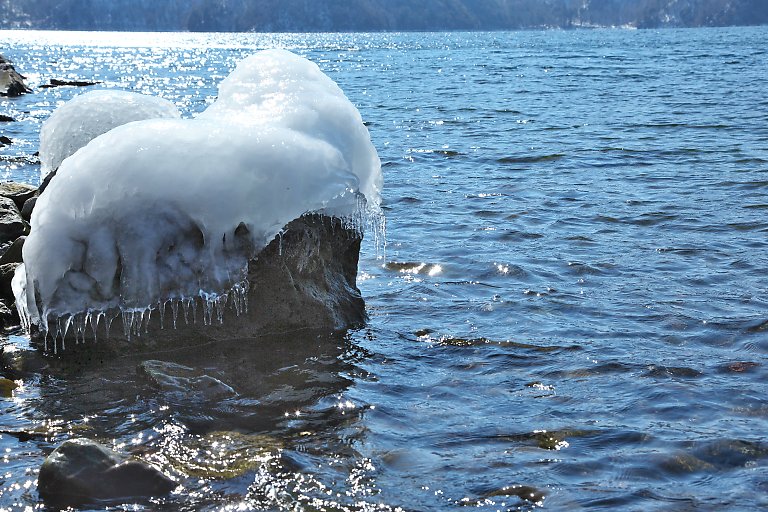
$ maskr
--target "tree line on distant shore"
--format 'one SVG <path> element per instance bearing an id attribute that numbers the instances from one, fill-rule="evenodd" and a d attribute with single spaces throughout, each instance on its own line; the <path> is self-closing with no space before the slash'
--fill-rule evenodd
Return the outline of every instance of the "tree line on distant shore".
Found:
<path id="1" fill-rule="evenodd" d="M 87 30 L 249 31 L 372 31 L 427 30 L 507 30 L 531 28 L 568 28 L 586 26 L 632 26 L 640 28 L 768 24 L 768 1 L 760 0 L 162 0 L 0 0 L 0 28 L 25 28 Z"/>

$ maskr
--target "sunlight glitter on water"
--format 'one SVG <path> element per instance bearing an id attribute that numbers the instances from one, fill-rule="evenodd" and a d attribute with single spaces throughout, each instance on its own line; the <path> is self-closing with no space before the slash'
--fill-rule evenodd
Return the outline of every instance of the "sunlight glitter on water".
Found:
<path id="1" fill-rule="evenodd" d="M 768 506 L 764 479 L 768 368 L 765 221 L 766 134 L 762 110 L 766 77 L 765 28 L 670 31 L 576 31 L 472 34 L 204 35 L 159 35 L 151 52 L 129 36 L 129 52 L 117 41 L 107 49 L 60 46 L 49 33 L 21 45 L 26 33 L 0 34 L 16 63 L 35 73 L 37 84 L 59 76 L 98 76 L 104 87 L 123 87 L 166 96 L 191 116 L 216 95 L 215 84 L 241 56 L 264 44 L 290 46 L 318 61 L 360 108 L 384 165 L 388 248 L 383 262 L 365 241 L 358 279 L 371 320 L 344 340 L 248 340 L 184 362 L 213 372 L 240 392 L 239 398 L 206 404 L 161 392 L 136 379 L 136 361 L 105 361 L 103 366 L 68 369 L 53 359 L 50 368 L 20 375 L 25 390 L 3 415 L 3 428 L 29 440 L 2 433 L 1 446 L 9 449 L 9 484 L 20 490 L 55 443 L 76 435 L 100 436 L 150 454 L 180 455 L 210 451 L 223 462 L 238 456 L 237 444 L 205 437 L 212 431 L 246 434 L 253 450 L 276 445 L 256 434 L 280 439 L 279 457 L 234 479 L 189 477 L 183 490 L 155 508 L 385 510 L 460 510 L 470 505 L 481 510 L 700 509 L 756 510 Z M 53 107 L 79 91 L 52 89 L 6 103 L 23 144 L 4 148 L 2 157 L 29 158 L 36 145 L 36 129 Z M 17 179 L 37 178 L 35 162 L 1 160 L 16 165 Z M 41 507 L 35 493 L 4 495 L 25 506 Z M 43 437 L 24 437 L 39 427 Z M 73 68 L 70 54 L 84 58 Z M 163 433 L 166 423 L 182 430 Z"/>

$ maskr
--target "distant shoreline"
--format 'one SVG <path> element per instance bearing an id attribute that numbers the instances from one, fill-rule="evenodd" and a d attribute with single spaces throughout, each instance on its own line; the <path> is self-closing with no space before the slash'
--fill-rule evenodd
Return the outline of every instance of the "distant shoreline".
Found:
<path id="1" fill-rule="evenodd" d="M 418 29 L 342 30 L 250 30 L 246 31 L 226 30 L 215 30 L 207 31 L 185 30 L 112 29 L 62 28 L 18 27 L 0 28 L 0 33 L 17 32 L 72 32 L 95 33 L 112 33 L 119 32 L 139 34 L 144 33 L 151 33 L 204 34 L 204 33 L 219 34 L 352 34 L 369 33 L 373 34 L 432 33 L 498 33 L 548 31 L 634 30 L 675 30 L 698 29 L 747 28 L 754 28 L 768 26 L 768 22 L 758 24 L 722 25 L 678 26 L 667 25 L 663 26 L 604 25 L 542 26 L 536 26 L 517 28 Z"/>

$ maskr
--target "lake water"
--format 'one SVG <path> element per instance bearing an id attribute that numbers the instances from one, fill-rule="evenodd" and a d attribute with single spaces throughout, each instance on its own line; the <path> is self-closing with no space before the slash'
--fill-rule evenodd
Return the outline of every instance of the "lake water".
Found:
<path id="1" fill-rule="evenodd" d="M 155 34 L 0 32 L 1 49 L 34 88 L 34 94 L 0 101 L 2 112 L 18 120 L 0 127 L 15 143 L 0 150 L 0 177 L 37 184 L 40 169 L 34 156 L 40 125 L 57 105 L 86 89 L 71 87 L 38 89 L 52 78 L 86 80 L 168 98 L 191 116 L 215 98 L 217 83 L 245 56 L 260 48 L 284 47 L 311 58 L 341 86 L 366 121 L 384 167 L 388 246 L 380 256 L 369 239 L 360 258 L 359 283 L 371 319 L 366 327 L 341 336 L 248 340 L 171 354 L 132 354 L 75 366 L 54 360 L 22 375 L 23 386 L 0 400 L 0 510 L 25 510 L 42 508 L 35 486 L 36 470 L 52 448 L 69 437 L 86 436 L 149 460 L 179 479 L 184 489 L 162 500 L 105 506 L 141 510 L 569 510 L 755 510 L 768 505 L 768 27 L 653 31 L 608 30 L 427 34 Z M 135 366 L 143 359 L 167 359 L 206 369 L 239 391 L 238 399 L 214 404 L 183 394 L 159 393 L 138 378 Z M 11 334 L 7 341 L 24 346 L 25 338 Z"/>

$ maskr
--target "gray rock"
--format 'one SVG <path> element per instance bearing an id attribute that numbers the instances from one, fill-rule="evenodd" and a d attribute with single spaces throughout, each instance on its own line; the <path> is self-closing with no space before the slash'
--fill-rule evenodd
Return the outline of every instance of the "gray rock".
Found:
<path id="1" fill-rule="evenodd" d="M 97 85 L 103 82 L 98 81 L 74 80 L 50 79 L 50 83 L 41 85 L 40 84 L 40 88 L 49 88 L 65 86 L 73 86 L 80 87 Z"/>
<path id="2" fill-rule="evenodd" d="M 26 200 L 23 205 L 20 212 L 23 219 L 27 222 L 31 222 L 31 215 L 37 200 L 37 196 L 33 196 Z"/>
<path id="3" fill-rule="evenodd" d="M 21 209 L 27 200 L 35 195 L 37 191 L 37 187 L 23 183 L 13 182 L 4 182 L 0 184 L 0 196 L 6 197 L 12 199 L 19 209 Z"/>
<path id="4" fill-rule="evenodd" d="M 31 91 L 24 82 L 24 77 L 17 72 L 11 62 L 2 55 L 0 55 L 0 96 L 18 96 L 22 94 L 31 92 Z"/>
<path id="5" fill-rule="evenodd" d="M 18 208 L 13 200 L 6 197 L 0 196 L 0 245 L 14 240 L 23 235 L 27 234 L 28 225 L 23 219 Z"/>
<path id="6" fill-rule="evenodd" d="M 19 263 L 8 263 L 0 265 L 0 299 L 6 306 L 12 306 L 15 302 L 15 297 L 12 291 L 11 282 L 14 276 L 17 266 L 18 268 Z M 5 325 L 9 325 L 7 322 Z"/>
<path id="7" fill-rule="evenodd" d="M 181 394 L 185 397 L 193 397 L 198 400 L 209 401 L 219 400 L 232 397 L 237 394 L 230 386 L 215 378 L 205 374 L 204 371 L 174 363 L 156 360 L 149 360 L 141 363 L 137 368 L 137 372 L 145 377 L 154 386 L 167 393 Z"/>
<path id="8" fill-rule="evenodd" d="M 38 477 L 38 490 L 41 497 L 50 505 L 67 507 L 97 501 L 166 495 L 177 486 L 176 482 L 148 464 L 138 460 L 129 459 L 93 441 L 81 438 L 65 441 L 48 456 L 41 467 Z"/>
<path id="9" fill-rule="evenodd" d="M 10 263 L 20 263 L 23 261 L 22 256 L 22 251 L 23 245 L 26 239 L 26 236 L 21 236 L 12 242 L 0 257 L 0 267 Z"/>
<path id="10" fill-rule="evenodd" d="M 3 328 L 14 325 L 18 323 L 18 317 L 15 311 L 8 307 L 4 301 L 0 300 L 0 328 Z"/>

